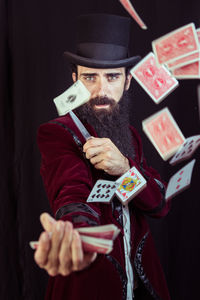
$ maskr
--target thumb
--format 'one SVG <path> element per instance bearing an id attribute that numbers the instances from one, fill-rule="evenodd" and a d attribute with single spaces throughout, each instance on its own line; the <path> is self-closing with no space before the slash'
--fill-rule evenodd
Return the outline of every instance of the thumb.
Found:
<path id="1" fill-rule="evenodd" d="M 42 213 L 40 216 L 40 221 L 42 225 L 45 230 L 45 231 L 50 232 L 54 231 L 53 230 L 53 225 L 55 224 L 56 220 L 49 215 L 48 213 Z"/>

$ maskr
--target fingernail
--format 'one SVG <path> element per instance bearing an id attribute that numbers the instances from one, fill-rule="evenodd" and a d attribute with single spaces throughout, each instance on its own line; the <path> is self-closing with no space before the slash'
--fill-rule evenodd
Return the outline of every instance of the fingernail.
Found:
<path id="1" fill-rule="evenodd" d="M 64 225 L 60 222 L 57 222 L 56 226 L 56 230 L 58 231 L 62 231 L 61 230 L 63 226 Z"/>
<path id="2" fill-rule="evenodd" d="M 54 218 L 49 215 L 48 214 L 48 219 L 51 224 L 52 222 L 52 224 L 56 222 Z"/>

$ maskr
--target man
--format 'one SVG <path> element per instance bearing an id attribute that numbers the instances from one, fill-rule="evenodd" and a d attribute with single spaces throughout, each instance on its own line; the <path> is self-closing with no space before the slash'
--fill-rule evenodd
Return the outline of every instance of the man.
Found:
<path id="1" fill-rule="evenodd" d="M 38 143 L 42 157 L 41 172 L 52 209 L 56 220 L 47 214 L 42 214 L 41 221 L 45 231 L 40 235 L 39 246 L 35 253 L 35 259 L 38 265 L 47 271 L 50 276 L 47 290 L 46 299 L 71 299 L 75 300 L 84 299 L 120 300 L 141 299 L 159 299 L 166 300 L 170 299 L 160 264 L 154 248 L 153 242 L 145 216 L 161 217 L 167 214 L 168 208 L 163 198 L 164 186 L 158 174 L 152 169 L 148 167 L 143 156 L 140 138 L 134 128 L 129 126 L 128 118 L 129 102 L 128 90 L 131 82 L 131 76 L 128 72 L 128 68 L 132 66 L 138 61 L 140 57 L 128 57 L 128 50 L 129 30 L 130 22 L 128 18 L 110 15 L 87 15 L 79 18 L 78 30 L 79 34 L 76 54 L 65 52 L 65 56 L 73 64 L 72 81 L 81 80 L 91 93 L 91 97 L 88 103 L 76 109 L 75 112 L 93 137 L 86 142 L 68 114 L 41 126 L 38 133 Z M 133 165 L 147 178 L 147 187 L 127 205 L 123 207 L 116 198 L 109 205 L 97 203 L 86 203 L 86 200 L 97 179 L 109 179 L 114 181 L 132 167 Z M 114 248 L 110 255 L 103 255 L 95 253 L 85 253 L 82 248 L 81 241 L 75 227 L 100 225 L 114 223 L 121 231 L 114 243 Z"/>

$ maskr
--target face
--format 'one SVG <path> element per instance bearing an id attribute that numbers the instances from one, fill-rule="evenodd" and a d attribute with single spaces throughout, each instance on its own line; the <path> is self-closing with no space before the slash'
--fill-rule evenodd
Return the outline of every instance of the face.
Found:
<path id="1" fill-rule="evenodd" d="M 124 67 L 108 69 L 102 69 L 90 68 L 82 66 L 77 66 L 77 76 L 73 72 L 72 76 L 74 83 L 78 79 L 82 81 L 91 94 L 91 99 L 105 97 L 113 100 L 118 103 L 122 96 L 124 91 L 129 89 L 130 84 L 131 80 L 131 75 L 126 76 Z M 94 107 L 95 110 L 110 110 L 110 104 L 95 104 Z"/>

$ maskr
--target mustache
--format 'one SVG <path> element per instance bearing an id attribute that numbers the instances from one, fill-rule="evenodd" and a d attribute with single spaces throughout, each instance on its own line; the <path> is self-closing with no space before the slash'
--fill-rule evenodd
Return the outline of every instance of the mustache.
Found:
<path id="1" fill-rule="evenodd" d="M 89 105 L 93 107 L 95 105 L 104 105 L 108 104 L 112 106 L 116 105 L 116 101 L 114 99 L 106 97 L 97 97 L 90 99 L 89 104 Z"/>

